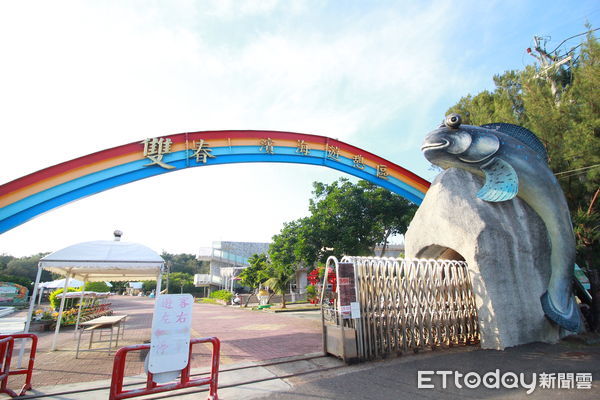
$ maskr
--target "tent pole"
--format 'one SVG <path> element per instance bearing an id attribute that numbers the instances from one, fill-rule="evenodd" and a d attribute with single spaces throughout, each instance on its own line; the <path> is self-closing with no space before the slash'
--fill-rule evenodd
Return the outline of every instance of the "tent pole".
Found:
<path id="1" fill-rule="evenodd" d="M 157 282 L 155 296 L 155 301 L 157 300 L 160 294 L 161 289 L 162 277 L 162 266 L 157 277 Z"/>
<path id="2" fill-rule="evenodd" d="M 31 297 L 30 298 L 30 303 L 26 321 L 24 329 L 24 333 L 29 333 L 30 324 L 32 317 L 33 310 L 41 276 L 42 270 L 41 266 L 38 262 L 38 268 L 36 278 Z M 19 353 L 18 368 L 21 368 L 21 364 L 24 351 L 24 339 L 21 339 L 21 347 Z"/>
<path id="3" fill-rule="evenodd" d="M 63 297 L 62 295 L 56 326 L 51 348 L 51 351 L 55 351 L 56 347 L 56 341 L 60 330 L 60 326 L 62 321 L 62 317 L 66 296 L 67 290 L 71 275 L 71 269 L 69 269 L 65 281 L 63 289 Z"/>
<path id="4" fill-rule="evenodd" d="M 87 274 L 83 282 L 84 282 L 83 286 L 81 289 L 80 303 L 79 305 L 77 318 L 76 323 L 75 331 L 75 336 L 78 331 L 79 327 L 80 318 L 84 297 L 84 290 L 88 280 Z"/>
<path id="5" fill-rule="evenodd" d="M 39 283 L 41 276 L 42 269 L 40 265 L 38 263 L 38 270 L 36 276 L 36 280 L 34 285 L 32 294 L 30 298 L 30 303 L 25 326 L 24 332 L 28 334 L 34 306 L 38 288 L 39 288 Z"/>

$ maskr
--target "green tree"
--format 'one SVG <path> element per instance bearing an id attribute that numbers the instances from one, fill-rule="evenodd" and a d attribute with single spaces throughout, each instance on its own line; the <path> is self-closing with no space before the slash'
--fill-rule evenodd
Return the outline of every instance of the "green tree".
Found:
<path id="1" fill-rule="evenodd" d="M 39 262 L 41 258 L 49 253 L 40 253 L 35 255 L 26 257 L 15 258 L 9 261 L 6 268 L 3 272 L 8 275 L 18 276 L 35 281 Z M 52 274 L 48 271 L 42 271 L 41 277 L 41 281 L 48 281 L 52 280 Z"/>
<path id="2" fill-rule="evenodd" d="M 110 281 L 110 282 L 112 286 L 111 292 L 112 291 L 116 293 L 125 292 L 127 287 L 128 287 L 128 282 L 126 281 Z"/>
<path id="3" fill-rule="evenodd" d="M 194 279 L 193 275 L 189 273 L 181 272 L 173 272 L 175 273 L 170 273 L 169 278 L 170 291 L 174 292 L 177 291 L 180 293 L 191 293 L 195 292 Z"/>
<path id="4" fill-rule="evenodd" d="M 282 304 L 281 308 L 284 309 L 286 308 L 286 304 L 285 295 L 290 285 L 295 279 L 295 274 L 294 270 L 290 268 L 286 268 L 282 266 L 278 266 L 273 269 L 272 275 L 264 284 L 276 293 L 282 295 Z"/>
<path id="5" fill-rule="evenodd" d="M 7 268 L 8 263 L 16 257 L 6 254 L 2 253 L 4 254 L 0 254 L 0 271 L 2 271 Z"/>
<path id="6" fill-rule="evenodd" d="M 10 282 L 18 284 L 23 286 L 27 288 L 31 291 L 33 287 L 32 281 L 29 279 L 25 277 L 20 276 L 8 275 L 0 274 L 0 282 Z"/>
<path id="7" fill-rule="evenodd" d="M 274 236 L 268 253 L 273 264 L 297 267 L 303 266 L 310 268 L 318 262 L 324 262 L 329 255 L 337 254 L 368 255 L 373 253 L 374 247 L 380 244 L 384 246 L 384 251 L 391 236 L 404 233 L 417 208 L 400 196 L 366 181 L 360 181 L 354 185 L 348 179 L 342 178 L 328 185 L 318 182 L 313 183 L 314 189 L 309 208 L 311 215 L 285 224 L 280 233 Z"/>
<path id="8" fill-rule="evenodd" d="M 99 281 L 97 282 L 87 282 L 84 286 L 84 291 L 103 292 L 110 292 L 110 288 L 105 282 Z"/>
<path id="9" fill-rule="evenodd" d="M 243 269 L 238 276 L 242 285 L 251 288 L 253 295 L 269 277 L 271 270 L 266 254 L 255 254 L 248 259 L 250 266 Z M 249 295 L 244 306 L 247 306 L 251 298 Z"/>
<path id="10" fill-rule="evenodd" d="M 208 262 L 200 261 L 192 254 L 183 253 L 179 254 L 173 254 L 162 251 L 164 252 L 160 255 L 170 267 L 170 272 L 182 272 L 187 273 L 192 275 L 197 274 L 208 273 L 209 264 Z"/>
<path id="11" fill-rule="evenodd" d="M 578 264 L 586 270 L 590 284 L 590 293 L 592 296 L 591 319 L 590 323 L 592 331 L 600 332 L 600 268 L 594 267 L 600 252 L 600 213 L 595 209 L 595 205 L 598 199 L 600 192 L 598 188 L 594 197 L 587 210 L 579 209 L 573 216 L 574 231 L 577 239 L 578 260 Z"/>
<path id="12" fill-rule="evenodd" d="M 314 223 L 314 219 L 308 217 L 299 219 L 295 221 L 285 223 L 279 234 L 273 236 L 271 244 L 269 248 L 269 256 L 272 261 L 280 265 L 293 265 L 297 268 L 301 266 L 309 266 L 317 262 L 322 246 L 321 239 L 318 235 L 318 230 Z"/>
<path id="13" fill-rule="evenodd" d="M 156 289 L 157 283 L 157 281 L 155 280 L 149 280 L 145 281 L 142 281 L 142 290 L 144 293 L 149 292 L 150 292 Z"/>

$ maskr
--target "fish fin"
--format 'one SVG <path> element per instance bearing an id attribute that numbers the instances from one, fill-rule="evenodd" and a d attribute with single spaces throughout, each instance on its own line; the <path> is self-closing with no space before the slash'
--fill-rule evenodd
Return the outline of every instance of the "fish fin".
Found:
<path id="1" fill-rule="evenodd" d="M 563 313 L 556 309 L 548 292 L 545 292 L 540 299 L 543 310 L 547 318 L 554 322 L 561 327 L 569 331 L 577 333 L 583 331 L 583 325 L 578 307 L 572 295 L 569 301 L 568 312 Z"/>
<path id="2" fill-rule="evenodd" d="M 487 129 L 495 130 L 510 136 L 518 140 L 537 153 L 547 164 L 548 160 L 548 155 L 544 145 L 534 133 L 523 127 L 517 125 L 505 123 L 493 123 L 480 126 Z"/>
<path id="3" fill-rule="evenodd" d="M 481 167 L 485 175 L 485 185 L 477 192 L 477 197 L 485 201 L 492 202 L 500 202 L 512 199 L 518 194 L 518 177 L 516 172 L 512 166 L 507 162 L 501 159 L 495 157 Z"/>

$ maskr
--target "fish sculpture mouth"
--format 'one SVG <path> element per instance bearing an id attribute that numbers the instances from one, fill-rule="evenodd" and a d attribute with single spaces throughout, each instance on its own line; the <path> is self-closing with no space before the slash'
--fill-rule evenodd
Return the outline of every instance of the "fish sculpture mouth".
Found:
<path id="1" fill-rule="evenodd" d="M 441 140 L 440 142 L 430 143 L 423 144 L 421 147 L 421 151 L 423 151 L 435 149 L 442 149 L 448 147 L 450 145 L 449 141 L 445 140 Z"/>

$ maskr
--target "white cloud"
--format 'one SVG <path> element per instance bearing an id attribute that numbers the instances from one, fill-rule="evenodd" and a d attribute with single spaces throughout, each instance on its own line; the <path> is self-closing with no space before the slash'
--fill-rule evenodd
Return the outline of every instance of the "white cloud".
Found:
<path id="1" fill-rule="evenodd" d="M 33 9 L 28 2 L 0 2 L 0 111 L 0 132 L 5 150 L 0 160 L 1 183 L 45 167 L 106 148 L 151 137 L 187 131 L 219 129 L 270 129 L 312 133 L 335 137 L 402 163 L 414 156 L 414 168 L 425 169 L 427 164 L 417 152 L 422 135 L 442 118 L 440 104 L 454 94 L 457 98 L 491 78 L 481 57 L 485 49 L 465 45 L 465 32 L 474 26 L 484 33 L 488 22 L 473 15 L 474 9 L 490 20 L 499 4 L 457 3 L 446 0 L 427 2 L 340 3 L 323 1 L 220 1 L 206 2 L 38 2 Z M 0 236 L 0 251 L 28 254 L 38 250 L 49 250 L 85 238 L 90 240 L 104 237 L 117 228 L 123 229 L 130 240 L 156 244 L 159 248 L 194 251 L 197 242 L 236 238 L 265 240 L 278 230 L 283 222 L 305 214 L 311 181 L 335 179 L 337 173 L 304 167 L 277 168 L 245 165 L 181 172 L 133 184 L 63 207 Z M 160 223 L 152 220 L 160 209 Z M 208 218 L 205 226 L 200 214 Z"/>

